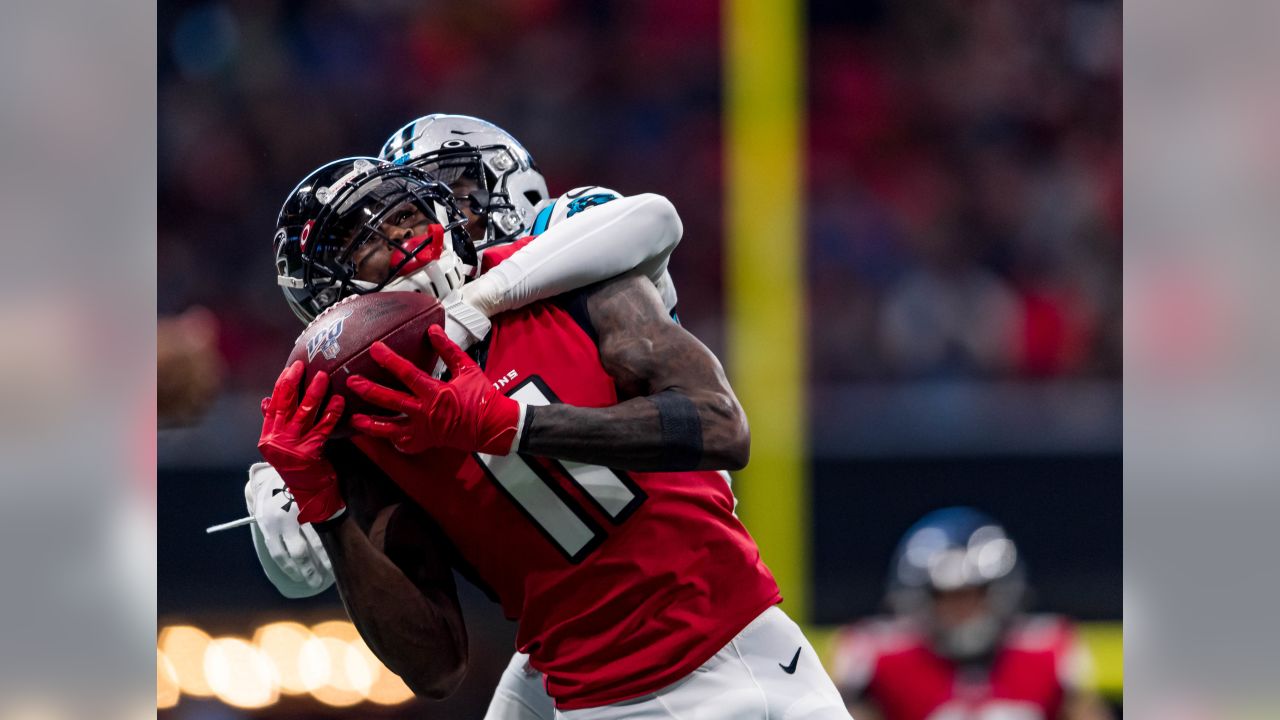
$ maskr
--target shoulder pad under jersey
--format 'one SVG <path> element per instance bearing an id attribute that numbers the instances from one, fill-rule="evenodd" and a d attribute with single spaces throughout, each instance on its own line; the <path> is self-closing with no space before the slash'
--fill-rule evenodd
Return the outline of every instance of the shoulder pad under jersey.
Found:
<path id="1" fill-rule="evenodd" d="M 555 199 L 541 205 L 536 209 L 534 222 L 530 230 L 531 235 L 541 234 L 549 227 L 598 205 L 620 198 L 621 194 L 613 190 L 598 186 L 583 186 L 569 191 Z"/>

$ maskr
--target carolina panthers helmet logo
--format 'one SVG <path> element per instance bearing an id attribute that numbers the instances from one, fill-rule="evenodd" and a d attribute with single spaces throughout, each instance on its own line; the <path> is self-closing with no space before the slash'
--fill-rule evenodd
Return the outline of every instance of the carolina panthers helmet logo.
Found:
<path id="1" fill-rule="evenodd" d="M 340 350 L 338 340 L 343 331 L 345 319 L 351 315 L 353 311 L 346 309 L 330 320 L 328 324 L 318 329 L 306 342 L 308 363 L 319 353 L 329 360 L 335 360 Z"/>
<path id="2" fill-rule="evenodd" d="M 566 218 L 571 217 L 580 212 L 589 208 L 609 202 L 617 198 L 617 196 L 612 194 L 594 194 L 575 199 L 569 204 L 568 211 Z"/>

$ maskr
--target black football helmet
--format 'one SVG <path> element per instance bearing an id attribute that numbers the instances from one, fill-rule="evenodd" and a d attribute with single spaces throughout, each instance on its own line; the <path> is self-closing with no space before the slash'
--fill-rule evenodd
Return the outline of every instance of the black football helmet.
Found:
<path id="1" fill-rule="evenodd" d="M 278 281 L 293 312 L 306 323 L 345 296 L 387 290 L 425 292 L 441 298 L 462 285 L 476 261 L 476 251 L 464 227 L 465 217 L 455 204 L 450 188 L 420 168 L 389 163 L 375 158 L 357 157 L 333 161 L 312 172 L 290 193 L 279 214 L 274 242 Z M 386 243 L 392 254 L 387 269 L 377 278 L 357 278 L 356 252 L 370 243 Z M 413 229 L 397 229 L 398 218 L 411 216 L 419 220 Z"/>

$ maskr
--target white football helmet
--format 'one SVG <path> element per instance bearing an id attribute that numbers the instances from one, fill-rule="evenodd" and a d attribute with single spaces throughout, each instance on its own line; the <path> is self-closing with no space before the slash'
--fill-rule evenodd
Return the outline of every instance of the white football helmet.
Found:
<path id="1" fill-rule="evenodd" d="M 401 165 L 410 165 L 423 169 L 446 185 L 466 175 L 478 185 L 479 189 L 459 201 L 470 202 L 472 211 L 487 218 L 485 237 L 474 244 L 477 250 L 514 240 L 526 234 L 532 225 L 535 207 L 548 198 L 548 192 L 545 180 L 528 151 L 510 134 L 493 124 L 471 116 L 447 114 L 431 114 L 414 120 L 389 137 L 381 150 L 380 158 Z"/>

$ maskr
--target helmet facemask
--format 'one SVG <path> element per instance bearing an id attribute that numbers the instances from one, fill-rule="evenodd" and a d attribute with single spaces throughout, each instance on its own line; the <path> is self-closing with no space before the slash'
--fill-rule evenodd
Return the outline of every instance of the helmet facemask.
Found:
<path id="1" fill-rule="evenodd" d="M 386 165 L 333 187 L 316 189 L 316 199 L 322 204 L 319 212 L 304 224 L 298 238 L 302 270 L 300 284 L 311 300 L 296 311 L 305 320 L 346 296 L 382 291 L 410 291 L 427 293 L 441 298 L 460 286 L 476 261 L 474 248 L 465 231 L 466 218 L 458 209 L 447 187 L 418 169 Z"/>
<path id="2" fill-rule="evenodd" d="M 934 649 L 942 656 L 961 662 L 970 662 L 985 659 L 993 652 L 1011 616 L 993 606 L 992 589 L 989 584 L 935 593 L 928 602 L 929 606 L 921 609 L 919 620 L 931 637 Z M 943 603 L 974 605 L 962 619 L 943 620 Z"/>
<path id="3" fill-rule="evenodd" d="M 403 155 L 398 161 L 425 171 L 451 187 L 455 187 L 466 179 L 472 187 L 463 195 L 454 194 L 454 199 L 466 207 L 475 215 L 485 219 L 484 237 L 474 242 L 477 251 L 517 239 L 524 233 L 531 219 L 509 196 L 508 179 L 521 168 L 519 161 L 508 147 L 500 145 L 471 146 L 459 140 L 444 141 L 438 150 L 414 156 Z"/>

